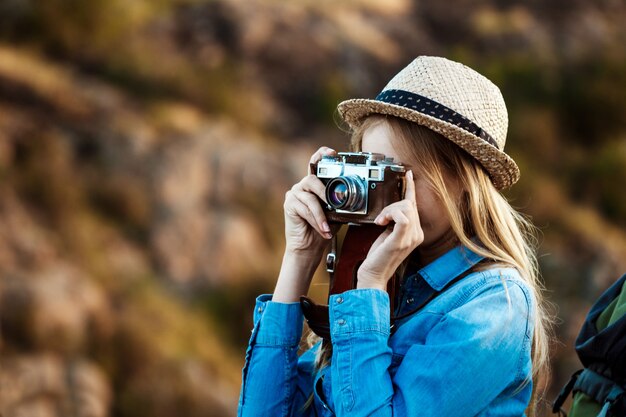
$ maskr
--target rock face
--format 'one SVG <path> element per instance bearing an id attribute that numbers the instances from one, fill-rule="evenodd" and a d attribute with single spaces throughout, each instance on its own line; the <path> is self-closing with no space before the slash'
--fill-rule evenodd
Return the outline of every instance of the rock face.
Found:
<path id="1" fill-rule="evenodd" d="M 284 194 L 305 170 L 310 151 L 287 145 L 269 153 L 255 138 L 247 138 L 232 126 L 215 124 L 202 130 L 196 136 L 167 143 L 150 161 L 156 168 L 149 180 L 154 193 L 151 244 L 155 259 L 168 278 L 180 283 L 208 282 L 213 284 L 245 278 L 246 274 L 256 276 L 271 275 L 282 250 L 276 245 L 283 229 L 279 203 Z M 266 213 L 273 213 L 277 218 L 267 220 Z"/>
<path id="2" fill-rule="evenodd" d="M 19 343 L 23 347 L 36 350 L 47 350 L 70 355 L 84 350 L 88 343 L 104 343 L 112 331 L 112 316 L 108 300 L 103 290 L 96 285 L 86 276 L 71 265 L 59 263 L 44 269 L 19 273 L 6 273 L 0 287 L 0 310 L 5 323 L 3 332 L 12 336 L 10 341 Z"/>
<path id="3" fill-rule="evenodd" d="M 200 288 L 239 284 L 255 278 L 273 279 L 282 252 L 282 223 L 281 202 L 285 191 L 304 174 L 312 148 L 269 142 L 223 118 L 212 118 L 185 104 L 164 102 L 152 109 L 140 109 L 135 101 L 109 85 L 73 73 L 64 67 L 8 47 L 0 47 L 0 57 L 11 57 L 0 65 L 0 77 L 31 92 L 25 107 L 13 106 L 0 99 L 0 130 L 6 137 L 1 149 L 0 170 L 9 181 L 0 185 L 0 317 L 2 321 L 2 362 L 0 411 L 3 415 L 110 416 L 113 408 L 123 415 L 134 415 L 149 408 L 151 416 L 179 414 L 213 416 L 235 415 L 240 356 L 222 347 L 207 319 L 174 298 Z M 81 104 L 75 107 L 57 96 L 57 91 Z M 54 86 L 38 79 L 37 73 L 60 82 Z M 19 97 L 23 92 L 1 90 L 4 95 Z M 161 285 L 175 289 L 169 296 L 159 289 Z M 98 126 L 90 135 L 88 125 Z"/>
<path id="4" fill-rule="evenodd" d="M 107 379 L 98 366 L 84 360 L 64 360 L 54 355 L 46 354 L 36 354 L 34 355 L 19 355 L 3 358 L 3 367 L 0 376 L 0 399 L 3 415 L 10 416 L 33 416 L 52 417 L 68 415 L 87 417 L 104 417 L 109 415 L 112 393 Z"/>

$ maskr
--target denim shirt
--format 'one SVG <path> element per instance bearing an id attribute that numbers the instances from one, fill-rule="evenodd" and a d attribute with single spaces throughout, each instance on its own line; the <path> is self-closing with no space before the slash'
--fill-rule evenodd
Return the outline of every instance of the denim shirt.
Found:
<path id="1" fill-rule="evenodd" d="M 418 311 L 396 322 L 396 331 L 390 335 L 390 301 L 387 292 L 373 289 L 357 289 L 330 296 L 329 309 L 333 352 L 329 366 L 316 370 L 314 364 L 320 342 L 298 357 L 298 349 L 303 329 L 303 316 L 299 303 L 272 303 L 270 295 L 258 296 L 254 313 L 254 326 L 246 354 L 239 405 L 238 416 L 468 416 L 523 416 L 531 395 L 531 346 L 535 305 L 531 290 L 515 269 L 495 266 L 486 270 L 471 273 L 452 285 Z M 396 317 L 408 312 L 481 260 L 480 256 L 459 245 L 422 269 L 406 276 L 401 289 Z M 312 395 L 312 404 L 304 406 Z"/>

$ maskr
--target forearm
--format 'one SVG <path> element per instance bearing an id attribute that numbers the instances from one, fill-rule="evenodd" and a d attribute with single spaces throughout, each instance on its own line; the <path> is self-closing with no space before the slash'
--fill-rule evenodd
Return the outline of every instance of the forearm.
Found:
<path id="1" fill-rule="evenodd" d="M 246 354 L 246 361 L 243 371 L 243 378 L 239 406 L 239 416 L 252 416 L 263 415 L 288 416 L 292 406 L 296 386 L 297 368 L 297 351 L 302 332 L 303 319 L 299 304 L 289 304 L 275 303 L 268 301 L 269 295 L 260 296 L 255 307 L 255 323 Z"/>
<path id="2" fill-rule="evenodd" d="M 239 417 L 254 417 L 263 415 L 281 417 L 292 416 L 291 410 L 300 405 L 294 404 L 294 397 L 296 393 L 297 373 L 297 346 L 291 347 L 267 346 L 257 346 L 252 353 L 250 371 L 245 382 L 242 399 L 239 409 Z"/>
<path id="3" fill-rule="evenodd" d="M 320 261 L 321 254 L 310 254 L 286 250 L 283 259 L 281 268 L 273 296 L 272 301 L 283 303 L 290 303 L 299 301 L 300 296 L 307 294 L 314 273 Z"/>

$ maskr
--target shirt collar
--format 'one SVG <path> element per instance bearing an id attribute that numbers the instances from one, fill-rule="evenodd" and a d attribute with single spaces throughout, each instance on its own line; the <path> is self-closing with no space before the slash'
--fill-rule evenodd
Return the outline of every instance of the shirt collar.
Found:
<path id="1" fill-rule="evenodd" d="M 418 271 L 418 272 L 431 287 L 437 291 L 442 290 L 448 283 L 480 262 L 485 257 L 475 253 L 463 245 L 459 245 L 449 251 Z"/>

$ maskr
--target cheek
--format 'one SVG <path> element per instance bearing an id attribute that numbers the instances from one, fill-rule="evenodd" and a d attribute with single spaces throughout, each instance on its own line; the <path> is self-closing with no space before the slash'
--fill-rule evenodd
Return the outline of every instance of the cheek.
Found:
<path id="1" fill-rule="evenodd" d="M 422 228 L 427 229 L 438 229 L 445 226 L 449 223 L 447 218 L 445 209 L 443 204 L 430 189 L 430 188 L 416 184 L 416 202 Z"/>

